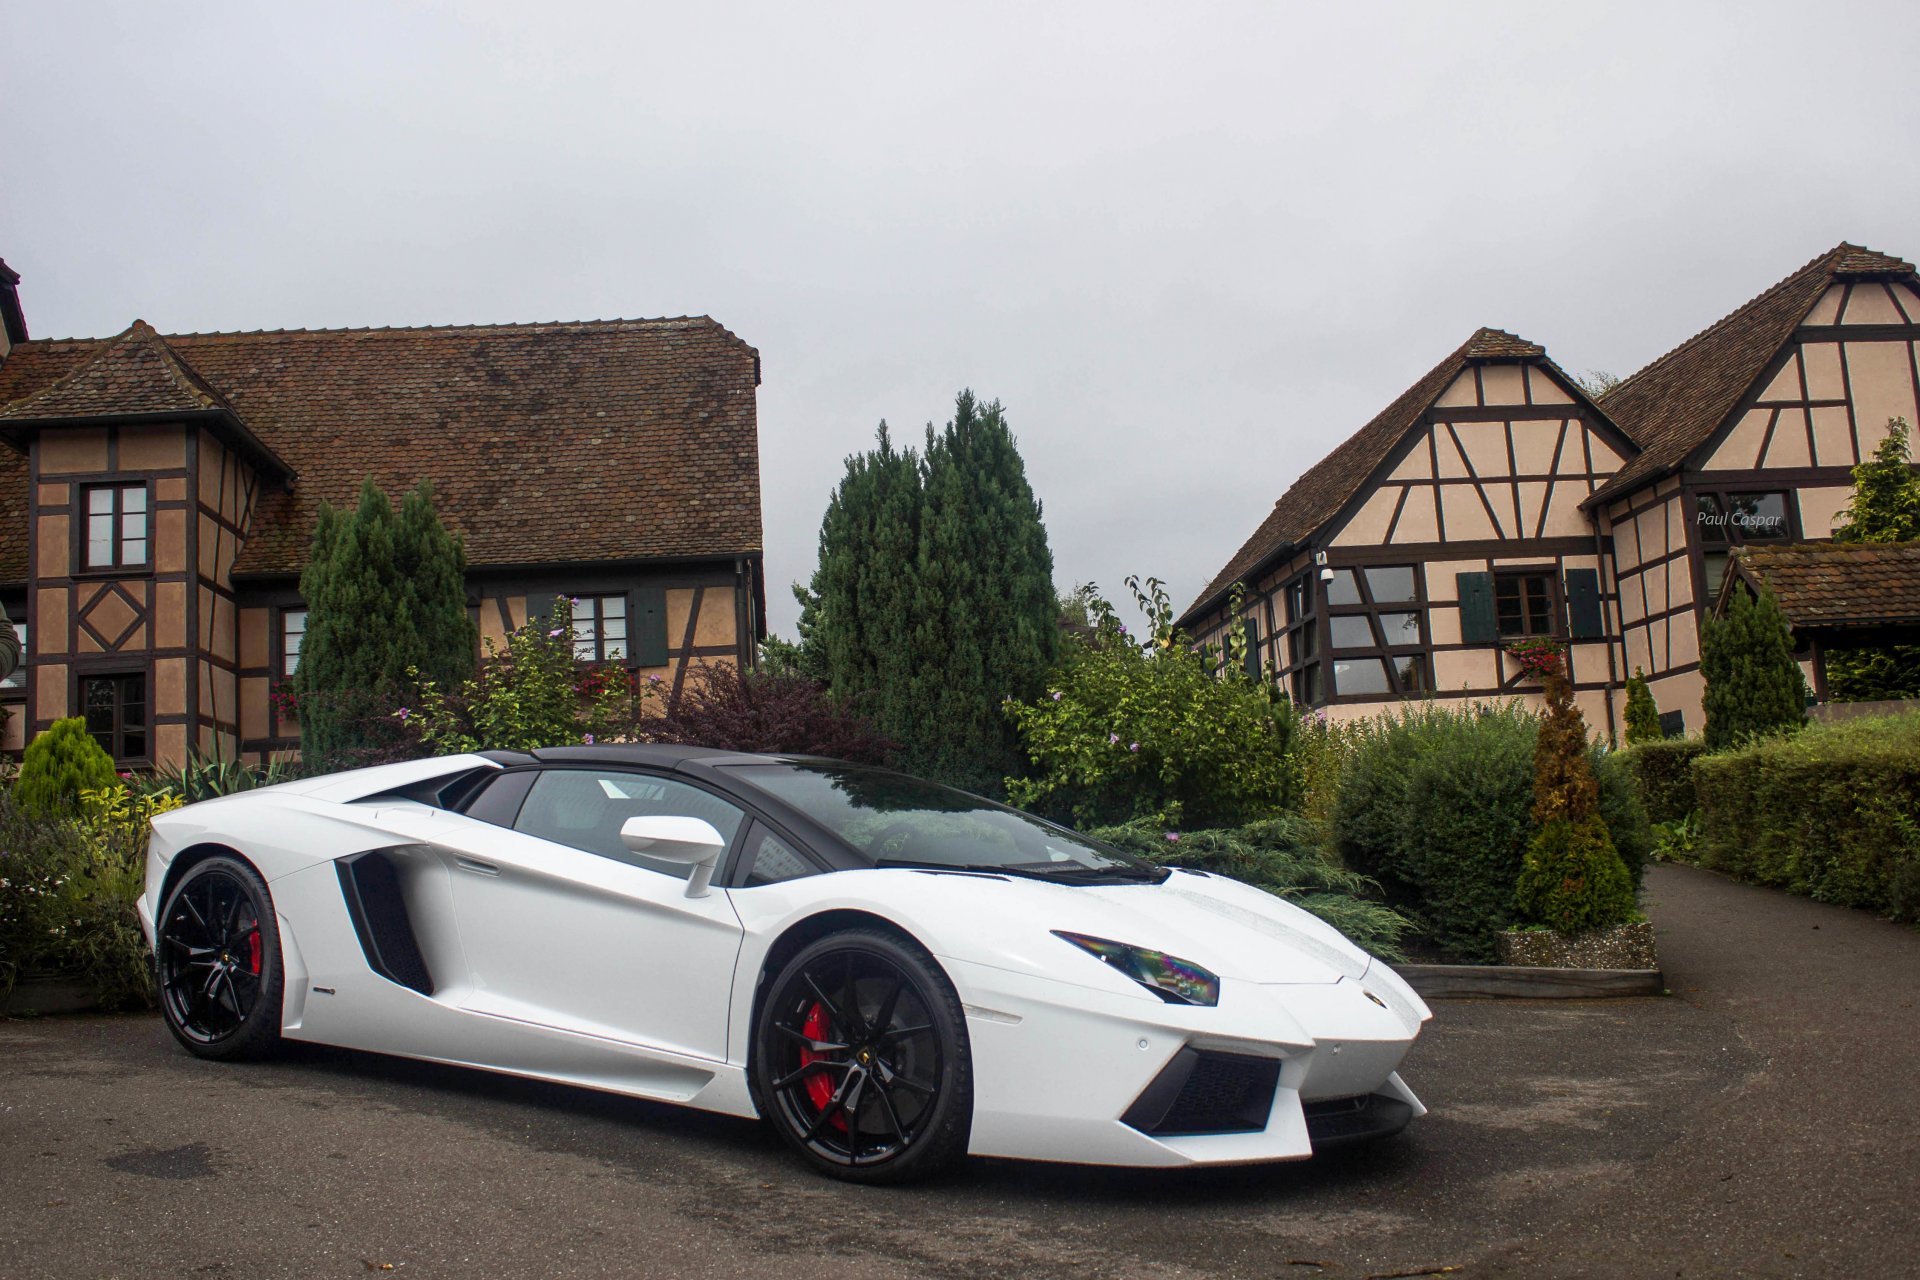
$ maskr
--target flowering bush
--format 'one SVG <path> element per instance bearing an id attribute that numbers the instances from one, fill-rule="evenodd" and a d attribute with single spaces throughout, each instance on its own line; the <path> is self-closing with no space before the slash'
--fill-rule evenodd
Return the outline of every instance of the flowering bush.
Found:
<path id="1" fill-rule="evenodd" d="M 1532 679 L 1544 680 L 1562 668 L 1562 649 L 1559 644 L 1549 639 L 1535 637 L 1516 641 L 1508 645 L 1505 651 L 1519 665 L 1526 676 Z"/>
<path id="2" fill-rule="evenodd" d="M 635 738 L 648 701 L 658 696 L 658 682 L 637 682 L 618 663 L 581 667 L 573 655 L 572 601 L 560 596 L 544 624 L 526 625 L 509 637 L 504 649 L 487 639 L 485 657 L 474 674 L 452 690 L 441 689 L 433 680 L 420 681 L 415 703 L 394 709 L 391 719 L 435 751 L 525 750 Z"/>
<path id="3" fill-rule="evenodd" d="M 1290 753 L 1296 722 L 1291 703 L 1265 683 L 1245 675 L 1243 642 L 1235 631 L 1223 656 L 1195 645 L 1172 628 L 1172 610 L 1160 581 L 1126 580 L 1149 623 L 1144 643 L 1129 636 L 1108 602 L 1091 586 L 1081 589 L 1090 628 L 1066 640 L 1064 657 L 1045 694 L 1028 704 L 1009 700 L 1007 706 L 1032 765 L 1032 777 L 1007 779 L 1011 802 L 1087 826 L 1147 818 L 1164 826 L 1231 826 L 1276 814 L 1295 803 L 1300 786 L 1297 764 Z M 1215 675 L 1215 658 L 1224 658 L 1224 669 Z"/>

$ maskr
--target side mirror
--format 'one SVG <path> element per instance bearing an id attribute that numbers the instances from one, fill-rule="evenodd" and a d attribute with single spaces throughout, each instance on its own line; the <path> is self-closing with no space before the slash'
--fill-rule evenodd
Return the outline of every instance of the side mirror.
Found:
<path id="1" fill-rule="evenodd" d="M 718 859 L 726 847 L 726 841 L 711 823 L 701 818 L 664 815 L 640 815 L 626 819 L 620 831 L 622 841 L 630 850 L 664 862 L 691 867 L 686 893 L 687 897 L 702 897 L 708 895 L 710 879 Z"/>

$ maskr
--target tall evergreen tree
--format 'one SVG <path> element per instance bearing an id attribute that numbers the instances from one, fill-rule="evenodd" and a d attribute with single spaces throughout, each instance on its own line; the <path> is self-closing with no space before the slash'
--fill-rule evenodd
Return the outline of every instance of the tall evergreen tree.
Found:
<path id="1" fill-rule="evenodd" d="M 916 669 L 915 709 L 925 717 L 922 732 L 909 742 L 927 771 L 972 790 L 996 793 L 1020 766 L 1017 736 L 1002 706 L 1008 697 L 1020 702 L 1037 695 L 1058 652 L 1057 600 L 1042 513 L 999 401 L 981 405 L 969 389 L 958 395 L 954 417 L 938 435 L 929 426 L 925 460 L 925 505 L 920 534 L 916 650 L 943 659 Z"/>
<path id="2" fill-rule="evenodd" d="M 1872 458 L 1853 469 L 1854 493 L 1833 530 L 1836 542 L 1901 542 L 1920 539 L 1920 472 L 1912 465 L 1908 423 L 1895 418 Z M 1829 693 L 1835 701 L 1871 701 L 1920 697 L 1920 645 L 1886 645 L 1828 651 L 1826 671 Z"/>
<path id="3" fill-rule="evenodd" d="M 1806 681 L 1794 657 L 1789 624 L 1770 590 L 1757 595 L 1743 587 L 1732 590 L 1724 617 L 1708 617 L 1702 639 L 1701 670 L 1706 682 L 1704 739 L 1709 750 L 1720 751 L 1759 735 L 1795 730 L 1805 723 Z"/>
<path id="4" fill-rule="evenodd" d="M 385 493 L 369 478 L 363 485 L 357 510 L 349 513 L 322 502 L 308 564 L 299 584 L 309 615 L 294 685 L 299 698 L 303 754 L 324 762 L 349 763 L 388 744 L 382 727 L 411 684 L 410 668 L 448 688 L 472 671 L 477 638 L 465 607 L 464 548 L 439 522 L 427 481 L 406 496 L 397 514 Z"/>
<path id="5" fill-rule="evenodd" d="M 900 744 L 901 767 L 995 794 L 1020 760 L 1003 699 L 1028 699 L 1038 691 L 1059 644 L 1051 561 L 1040 511 L 1000 404 L 981 405 L 969 390 L 957 398 L 955 417 L 939 432 L 929 425 L 925 457 L 895 447 L 883 422 L 875 450 L 851 457 L 822 522 L 819 564 L 808 588 L 798 589 L 803 670 L 824 681 L 837 698 L 859 700 L 884 735 Z"/>

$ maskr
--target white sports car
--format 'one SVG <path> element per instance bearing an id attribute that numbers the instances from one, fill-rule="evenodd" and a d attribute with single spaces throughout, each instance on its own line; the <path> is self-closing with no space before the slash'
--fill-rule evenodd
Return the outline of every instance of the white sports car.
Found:
<path id="1" fill-rule="evenodd" d="M 1425 1110 L 1395 1070 L 1430 1011 L 1405 982 L 1321 921 L 1274 896 L 1224 877 L 1154 866 L 1029 815 L 903 774 L 820 759 L 625 745 L 452 756 L 334 774 L 204 802 L 155 818 L 140 913 L 156 959 L 165 1018 L 182 1045 L 209 1059 L 260 1055 L 284 1037 L 530 1076 L 770 1121 L 803 1158 L 832 1176 L 878 1182 L 925 1173 L 964 1153 L 1091 1164 L 1177 1166 L 1301 1159 L 1327 1143 L 1394 1133 Z"/>

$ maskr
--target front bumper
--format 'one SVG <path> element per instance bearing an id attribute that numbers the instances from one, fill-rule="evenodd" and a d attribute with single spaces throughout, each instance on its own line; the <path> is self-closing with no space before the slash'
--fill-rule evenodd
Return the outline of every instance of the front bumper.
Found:
<path id="1" fill-rule="evenodd" d="M 1143 991 L 1140 998 L 943 958 L 966 1007 L 974 1070 L 974 1120 L 969 1150 L 974 1154 L 1094 1164 L 1161 1166 L 1246 1163 L 1308 1158 L 1318 1146 L 1396 1131 L 1426 1111 L 1395 1071 L 1429 1013 L 1416 995 L 1383 965 L 1334 983 L 1286 985 L 1224 980 L 1218 1007 L 1166 1005 Z"/>

